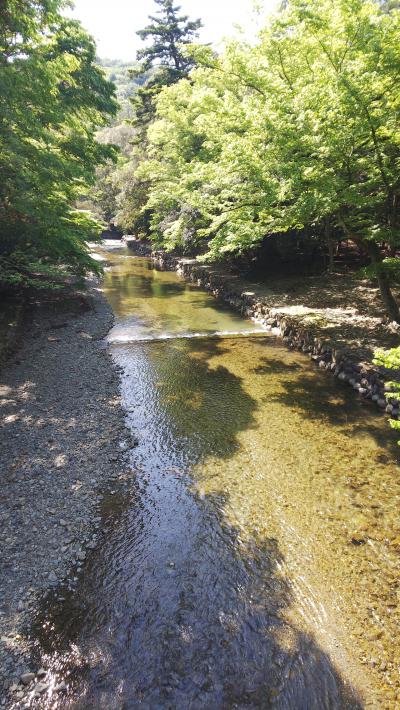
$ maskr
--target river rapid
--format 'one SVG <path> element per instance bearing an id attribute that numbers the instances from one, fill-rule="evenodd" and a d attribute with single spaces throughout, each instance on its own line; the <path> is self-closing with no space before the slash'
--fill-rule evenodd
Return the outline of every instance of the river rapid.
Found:
<path id="1" fill-rule="evenodd" d="M 50 693 L 39 703 L 48 708 L 168 708 L 181 710 L 267 708 L 317 710 L 328 708 L 400 708 L 399 579 L 400 523 L 398 509 L 400 489 L 395 438 L 384 419 L 349 389 L 315 368 L 303 354 L 288 351 L 281 342 L 192 284 L 185 283 L 175 273 L 155 271 L 149 259 L 135 257 L 119 245 L 106 243 L 99 252 L 107 265 L 102 288 L 115 313 L 116 321 L 107 343 L 121 372 L 121 388 L 127 423 L 137 441 L 129 448 L 130 486 L 105 495 L 103 506 L 103 544 L 88 557 L 75 591 L 49 595 L 33 631 L 43 662 L 66 681 L 69 690 L 62 696 Z"/>

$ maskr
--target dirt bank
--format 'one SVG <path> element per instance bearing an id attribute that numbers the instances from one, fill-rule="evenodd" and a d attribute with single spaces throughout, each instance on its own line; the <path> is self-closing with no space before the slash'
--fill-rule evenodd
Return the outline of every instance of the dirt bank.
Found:
<path id="1" fill-rule="evenodd" d="M 1 460 L 0 520 L 2 532 L 0 547 L 1 570 L 0 579 L 0 704 L 7 707 L 11 697 L 15 701 L 22 699 L 27 691 L 46 685 L 46 674 L 39 678 L 29 656 L 30 648 L 25 635 L 43 591 L 69 576 L 69 584 L 73 585 L 89 549 L 94 548 L 100 538 L 98 507 L 102 495 L 126 470 L 123 448 L 127 434 L 120 405 L 119 379 L 103 340 L 113 321 L 111 310 L 94 283 L 87 293 L 65 293 L 59 296 L 42 296 L 32 304 L 26 315 L 22 344 L 0 372 L 0 438 Z"/>

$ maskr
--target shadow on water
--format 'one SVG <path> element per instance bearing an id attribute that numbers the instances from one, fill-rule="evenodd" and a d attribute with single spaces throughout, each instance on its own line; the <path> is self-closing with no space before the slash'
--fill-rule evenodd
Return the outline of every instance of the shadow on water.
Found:
<path id="1" fill-rule="evenodd" d="M 172 433 L 174 448 L 180 451 L 181 460 L 189 466 L 206 459 L 210 455 L 226 460 L 235 454 L 239 445 L 237 437 L 239 433 L 255 426 L 254 412 L 257 408 L 257 402 L 244 389 L 240 378 L 221 365 L 212 366 L 211 362 L 215 358 L 229 352 L 229 346 L 224 344 L 224 339 L 190 339 L 164 343 L 161 347 L 154 344 L 148 344 L 146 356 L 157 372 L 157 397 L 163 415 L 160 419 L 161 427 L 165 424 Z M 136 362 L 131 364 L 128 347 L 128 358 L 123 358 L 127 373 L 127 388 L 140 369 L 147 382 L 143 364 L 138 367 Z M 148 384 L 149 388 L 153 385 L 151 372 Z M 165 433 L 157 431 L 156 438 Z"/>
<path id="2" fill-rule="evenodd" d="M 95 708 L 278 708 L 284 710 L 361 709 L 363 704 L 354 691 L 345 684 L 327 654 L 321 650 L 313 637 L 287 624 L 282 616 L 293 600 L 290 585 L 280 572 L 282 559 L 276 539 L 243 543 L 238 529 L 227 524 L 220 511 L 227 502 L 227 493 L 214 494 L 201 500 L 189 492 L 186 479 L 168 477 L 173 483 L 176 505 L 158 510 L 163 516 L 161 535 L 149 519 L 148 511 L 169 502 L 160 498 L 149 500 L 149 491 L 143 487 L 129 503 L 124 496 L 112 500 L 113 514 L 109 515 L 109 499 L 104 501 L 105 543 L 87 563 L 75 594 L 58 590 L 65 600 L 60 604 L 55 593 L 48 597 L 33 632 L 54 673 L 67 678 L 69 689 L 67 698 L 57 700 L 50 695 L 41 701 L 42 707 Z M 174 539 L 165 532 L 165 517 L 173 529 Z M 178 536 L 175 518 L 178 513 L 181 518 Z"/>
<path id="3" fill-rule="evenodd" d="M 131 297 L 140 294 L 141 298 L 155 297 L 160 298 L 176 297 L 182 294 L 186 290 L 186 286 L 184 282 L 178 282 L 174 283 L 158 281 L 153 278 L 153 272 L 149 270 L 141 273 L 133 278 L 129 272 L 122 274 L 110 272 L 106 275 L 107 281 L 107 289 L 112 290 L 121 302 L 127 297 Z"/>
<path id="4" fill-rule="evenodd" d="M 57 678 L 66 678 L 69 690 L 65 699 L 50 692 L 39 703 L 46 708 L 170 708 L 189 709 L 276 708 L 284 710 L 362 709 L 362 703 L 312 636 L 288 623 L 284 615 L 294 602 L 290 584 L 282 572 L 283 558 L 275 537 L 243 538 L 240 530 L 227 520 L 224 512 L 230 500 L 229 491 L 217 489 L 211 494 L 201 492 L 190 474 L 192 465 L 205 466 L 212 457 L 227 465 L 240 447 L 239 434 L 254 427 L 258 403 L 244 388 L 242 379 L 217 362 L 235 345 L 222 340 L 194 340 L 119 346 L 114 355 L 123 368 L 123 392 L 126 403 L 134 403 L 131 428 L 143 427 L 138 446 L 130 455 L 134 474 L 131 497 L 117 490 L 115 496 L 106 496 L 103 505 L 103 542 L 86 563 L 74 593 L 60 587 L 48 596 L 31 634 L 36 639 L 41 660 Z"/>
<path id="5" fill-rule="evenodd" d="M 289 411 L 294 409 L 308 420 L 324 420 L 330 425 L 346 428 L 346 435 L 351 436 L 366 433 L 374 438 L 378 445 L 387 450 L 387 463 L 391 456 L 395 461 L 399 459 L 399 449 L 395 432 L 391 432 L 389 427 L 384 425 L 370 401 L 359 398 L 350 390 L 347 384 L 343 384 L 316 369 L 309 373 L 301 363 L 293 362 L 285 362 L 279 357 L 274 357 L 269 353 L 264 362 L 253 369 L 254 374 L 260 376 L 267 376 L 285 374 L 285 378 L 280 379 L 280 390 L 268 395 L 268 400 L 281 404 Z M 386 457 L 381 452 L 380 457 Z"/>
<path id="6" fill-rule="evenodd" d="M 252 372 L 257 375 L 266 375 L 280 373 L 284 374 L 293 372 L 301 369 L 300 364 L 296 363 L 287 363 L 281 360 L 282 359 L 268 357 L 264 363 L 257 366 L 253 368 Z"/>
<path id="7" fill-rule="evenodd" d="M 321 643 L 325 627 L 318 627 L 318 619 L 297 614 L 299 580 L 307 575 L 307 558 L 301 553 L 311 547 L 318 560 L 322 585 L 332 580 L 326 570 L 339 561 L 352 586 L 339 588 L 341 570 L 337 569 L 329 593 L 336 602 L 342 590 L 348 602 L 362 575 L 348 554 L 335 558 L 337 531 L 342 535 L 349 474 L 360 485 L 355 473 L 377 468 L 369 452 L 384 456 L 366 437 L 365 451 L 360 444 L 364 427 L 378 442 L 388 430 L 379 427 L 369 408 L 320 372 L 306 367 L 306 357 L 280 348 L 272 338 L 179 339 L 111 345 L 112 355 L 122 370 L 122 392 L 129 426 L 139 442 L 130 453 L 128 491 L 115 483 L 114 495 L 105 494 L 102 513 L 102 543 L 87 558 L 74 591 L 65 586 L 53 590 L 46 598 L 31 633 L 37 644 L 38 661 L 49 669 L 52 680 L 66 679 L 68 690 L 64 697 L 48 690 L 38 703 L 46 708 L 221 710 L 271 708 L 282 710 L 361 710 L 364 704 L 308 629 L 316 629 Z M 209 327 L 221 315 L 209 308 L 202 321 L 193 316 L 192 305 L 208 303 L 207 293 L 196 299 L 179 300 L 185 285 L 159 273 L 155 278 L 144 259 L 136 267 L 134 280 L 128 262 L 115 277 L 112 271 L 106 275 L 106 292 L 120 322 L 136 315 L 137 298 L 151 327 L 160 322 L 172 326 L 181 317 L 190 332 Z M 275 527 L 270 513 L 285 492 L 295 511 L 293 528 Z M 301 564 L 296 567 L 286 536 L 289 529 L 292 545 L 300 549 Z M 325 501 L 329 501 L 330 516 L 317 517 Z M 240 318 L 222 319 L 226 332 Z M 353 468 L 354 448 L 353 434 L 361 454 Z M 361 591 L 356 604 L 368 603 L 367 592 Z M 335 538 L 325 523 L 333 518 Z M 387 479 L 376 479 L 383 490 Z M 318 615 L 311 603 L 311 616 Z"/>

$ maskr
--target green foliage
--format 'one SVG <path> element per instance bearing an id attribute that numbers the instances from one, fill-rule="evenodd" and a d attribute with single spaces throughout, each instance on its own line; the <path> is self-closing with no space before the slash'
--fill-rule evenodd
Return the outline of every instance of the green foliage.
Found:
<path id="1" fill-rule="evenodd" d="M 362 277 L 373 278 L 380 274 L 385 274 L 391 277 L 392 280 L 399 280 L 400 274 L 400 259 L 393 257 L 388 257 L 375 264 L 371 264 L 367 266 L 360 270 L 360 274 Z"/>
<path id="2" fill-rule="evenodd" d="M 159 9 L 157 16 L 149 16 L 150 24 L 143 29 L 137 32 L 138 36 L 145 41 L 150 38 L 152 43 L 138 52 L 137 59 L 144 60 L 143 69 L 147 70 L 159 64 L 175 74 L 175 79 L 187 75 L 194 64 L 191 57 L 183 53 L 182 49 L 185 44 L 191 44 L 201 26 L 201 20 L 190 21 L 187 15 L 179 15 L 180 7 L 175 5 L 172 0 L 154 0 Z"/>
<path id="3" fill-rule="evenodd" d="M 377 350 L 375 353 L 374 364 L 385 367 L 386 369 L 393 370 L 400 370 L 400 346 L 386 351 L 384 350 Z M 389 382 L 388 385 L 390 388 L 390 396 L 392 399 L 400 401 L 400 382 Z M 390 424 L 393 429 L 400 430 L 400 421 L 398 420 L 390 419 Z"/>
<path id="4" fill-rule="evenodd" d="M 151 208 L 145 208 L 149 195 L 150 182 L 139 174 L 138 169 L 148 158 L 147 131 L 155 116 L 157 96 L 164 87 L 173 85 L 188 74 L 195 63 L 195 58 L 185 51 L 191 43 L 201 25 L 200 20 L 190 21 L 187 16 L 179 14 L 180 8 L 168 0 L 155 0 L 159 10 L 156 16 L 149 18 L 150 24 L 138 33 L 141 39 L 151 41 L 144 49 L 139 51 L 137 57 L 139 61 L 137 67 L 129 72 L 131 79 L 140 85 L 131 98 L 133 116 L 130 122 L 134 133 L 130 135 L 131 150 L 122 155 L 116 172 L 111 165 L 105 175 L 99 175 L 95 200 L 107 220 L 113 210 L 113 220 L 125 231 L 134 231 L 139 236 L 148 236 L 150 224 Z"/>
<path id="5" fill-rule="evenodd" d="M 194 65 L 193 57 L 184 51 L 185 46 L 190 45 L 196 36 L 201 25 L 201 20 L 190 21 L 187 15 L 179 15 L 180 7 L 173 4 L 172 0 L 153 0 L 159 8 L 156 16 L 149 16 L 150 24 L 136 33 L 144 41 L 151 40 L 150 44 L 138 51 L 137 58 L 140 63 L 136 70 L 131 73 L 137 78 L 147 72 L 151 73 L 143 87 L 139 89 L 132 102 L 135 112 L 133 123 L 137 128 L 142 141 L 144 131 L 155 117 L 155 98 L 164 86 L 169 86 L 187 76 Z"/>
<path id="6" fill-rule="evenodd" d="M 396 347 L 391 349 L 387 351 L 383 350 L 378 350 L 375 352 L 374 363 L 382 366 L 388 369 L 395 370 L 397 369 L 400 370 L 400 347 Z"/>
<path id="7" fill-rule="evenodd" d="M 145 82 L 149 78 L 150 72 L 143 72 L 138 62 L 124 62 L 120 60 L 102 59 L 97 59 L 97 63 L 104 72 L 106 78 L 115 85 L 116 96 L 119 106 L 118 114 L 111 125 L 121 125 L 122 121 L 133 118 L 133 113 L 132 100 L 138 90 Z"/>
<path id="8" fill-rule="evenodd" d="M 119 148 L 118 161 L 110 159 L 96 169 L 96 176 L 95 183 L 89 190 L 85 199 L 81 203 L 98 219 L 102 222 L 115 223 L 118 206 L 117 199 L 120 193 L 119 176 L 119 170 L 131 154 L 133 141 L 135 134 L 135 129 L 118 114 L 119 123 L 104 128 L 97 132 L 96 136 L 98 141 L 106 145 L 110 144 Z M 122 106 L 122 115 L 124 110 Z"/>
<path id="9" fill-rule="evenodd" d="M 399 199 L 400 14 L 371 0 L 291 0 L 262 31 L 255 46 L 233 40 L 217 58 L 208 47 L 192 48 L 190 53 L 197 65 L 189 77 L 162 89 L 157 99 L 157 119 L 147 130 L 148 158 L 136 171 L 137 178 L 152 185 L 144 210 L 152 214 L 151 225 L 152 239 L 168 248 L 187 248 L 189 239 L 196 245 L 202 242 L 210 260 L 248 251 L 267 237 L 306 228 L 324 236 L 332 233 L 355 241 L 369 254 L 390 316 L 395 319 L 399 311 L 390 293 L 389 279 L 397 269 L 397 260 L 383 260 L 381 244 L 389 245 L 393 250 L 400 244 Z"/>
<path id="10" fill-rule="evenodd" d="M 107 122 L 108 116 L 116 111 L 113 85 L 106 81 L 102 70 L 95 65 L 95 44 L 77 21 L 67 19 L 59 13 L 65 3 L 55 1 L 31 2 L 23 3 L 8 1 L 1 6 L 0 103 L 0 166 L 2 177 L 0 187 L 0 285 L 29 285 L 36 275 L 56 275 L 62 272 L 81 275 L 89 269 L 97 270 L 99 266 L 90 258 L 86 240 L 97 237 L 99 227 L 88 215 L 74 207 L 75 202 L 93 180 L 96 166 L 115 155 L 114 149 L 98 142 L 95 136 L 96 129 Z"/>

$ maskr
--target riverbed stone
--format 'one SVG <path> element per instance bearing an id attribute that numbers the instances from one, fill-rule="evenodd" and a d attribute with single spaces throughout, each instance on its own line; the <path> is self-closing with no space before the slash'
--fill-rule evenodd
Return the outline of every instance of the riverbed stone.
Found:
<path id="1" fill-rule="evenodd" d="M 67 691 L 68 687 L 65 681 L 62 681 L 55 686 L 55 691 L 59 693 L 62 693 Z"/>
<path id="2" fill-rule="evenodd" d="M 20 679 L 23 685 L 29 685 L 35 678 L 35 674 L 32 672 L 24 672 L 20 677 Z"/>
<path id="3" fill-rule="evenodd" d="M 44 682 L 40 682 L 36 684 L 34 688 L 34 693 L 36 696 L 40 696 L 41 695 L 48 689 L 49 685 L 49 684 Z"/>

